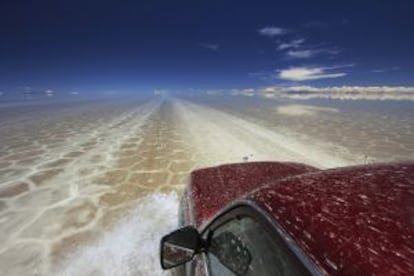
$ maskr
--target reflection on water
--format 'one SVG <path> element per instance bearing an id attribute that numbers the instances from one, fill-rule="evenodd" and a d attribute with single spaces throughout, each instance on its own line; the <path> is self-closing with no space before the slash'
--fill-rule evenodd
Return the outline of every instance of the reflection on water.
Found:
<path id="1" fill-rule="evenodd" d="M 366 158 L 371 162 L 410 160 L 414 158 L 414 103 L 410 101 L 381 101 L 363 100 L 359 101 L 327 100 L 278 100 L 268 100 L 256 97 L 252 98 L 246 97 L 229 97 L 204 98 L 197 101 L 262 125 L 279 132 L 289 133 L 293 137 L 302 139 L 307 144 L 322 143 L 332 151 L 340 151 L 352 158 L 356 158 L 356 163 L 362 163 Z"/>
<path id="2" fill-rule="evenodd" d="M 173 228 L 176 221 L 177 197 L 185 184 L 190 171 L 196 168 L 227 162 L 239 162 L 249 160 L 286 160 L 304 162 L 323 167 L 330 167 L 367 162 L 414 159 L 414 103 L 399 101 L 350 101 L 316 100 L 302 101 L 282 100 L 278 101 L 256 98 L 211 96 L 181 100 L 156 98 L 147 100 L 12 105 L 0 106 L 0 270 L 9 275 L 81 274 L 96 275 L 161 274 L 157 258 L 159 237 Z"/>

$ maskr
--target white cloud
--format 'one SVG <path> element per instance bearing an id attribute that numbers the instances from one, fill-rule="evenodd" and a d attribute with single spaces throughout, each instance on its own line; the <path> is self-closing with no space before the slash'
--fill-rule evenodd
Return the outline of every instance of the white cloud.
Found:
<path id="1" fill-rule="evenodd" d="M 322 48 L 321 49 L 321 45 L 315 45 L 311 46 L 307 45 L 304 45 L 305 39 L 301 37 L 300 39 L 296 39 L 289 42 L 284 42 L 278 45 L 277 50 L 281 51 L 285 51 L 286 56 L 290 58 L 311 58 L 315 56 L 320 54 L 335 55 L 340 53 L 340 51 L 336 49 Z"/>
<path id="2" fill-rule="evenodd" d="M 304 86 L 298 86 L 280 87 L 274 86 L 276 87 L 270 87 L 266 89 L 271 89 L 275 91 L 286 92 L 298 92 L 319 93 L 378 93 L 414 93 L 414 87 L 406 86 L 336 86 L 326 87 Z"/>
<path id="3" fill-rule="evenodd" d="M 44 91 L 45 95 L 50 97 L 54 95 L 54 91 L 53 91 L 49 89 Z"/>
<path id="4" fill-rule="evenodd" d="M 200 44 L 200 46 L 206 49 L 214 51 L 218 51 L 220 47 L 221 46 L 217 44 L 203 43 L 204 44 Z"/>
<path id="5" fill-rule="evenodd" d="M 237 91 L 240 93 L 235 93 L 235 91 L 233 91 L 233 94 L 237 94 L 235 95 L 239 94 L 250 97 L 254 96 L 256 93 L 255 94 L 255 89 L 251 88 L 247 88 L 249 89 L 242 89 Z"/>
<path id="6" fill-rule="evenodd" d="M 305 86 L 272 86 L 263 88 L 235 89 L 225 89 L 209 90 L 205 92 L 210 95 L 222 95 L 245 96 L 261 96 L 267 98 L 285 98 L 301 100 L 306 100 L 316 98 L 348 100 L 403 100 L 414 101 L 414 86 L 333 86 L 327 87 Z"/>
<path id="7" fill-rule="evenodd" d="M 280 70 L 278 76 L 279 79 L 295 81 L 300 81 L 313 80 L 329 78 L 335 78 L 342 77 L 348 74 L 344 72 L 328 72 L 329 70 L 339 68 L 337 67 L 293 67 L 288 69 Z"/>
<path id="8" fill-rule="evenodd" d="M 247 88 L 245 89 L 211 89 L 206 91 L 206 94 L 209 95 L 215 95 L 219 96 L 228 95 L 236 96 L 243 95 L 241 96 L 251 97 L 257 95 L 257 90 L 253 88 Z"/>
<path id="9" fill-rule="evenodd" d="M 262 28 L 258 30 L 259 34 L 269 37 L 273 37 L 285 34 L 287 31 L 288 30 L 279 27 L 269 26 Z"/>
<path id="10" fill-rule="evenodd" d="M 305 41 L 306 40 L 302 38 L 300 39 L 296 39 L 286 43 L 281 43 L 278 47 L 277 49 L 280 50 L 290 49 L 291 48 L 296 49 L 300 47 Z"/>
<path id="11" fill-rule="evenodd" d="M 305 50 L 290 50 L 286 53 L 288 57 L 295 58 L 310 58 L 316 55 L 319 52 L 316 50 L 312 50 L 309 49 Z"/>
<path id="12" fill-rule="evenodd" d="M 325 98 L 332 99 L 351 100 L 407 100 L 414 101 L 414 87 L 406 86 L 336 86 L 326 87 L 304 86 L 294 86 L 286 87 L 275 86 L 262 89 L 258 93 L 267 98 L 287 98 L 305 100 L 315 98 Z"/>
<path id="13" fill-rule="evenodd" d="M 290 58 L 311 58 L 315 56 L 320 54 L 335 55 L 339 53 L 339 51 L 338 50 L 328 49 L 302 49 L 300 50 L 290 50 L 286 52 L 286 55 Z"/>
<path id="14" fill-rule="evenodd" d="M 326 113 L 335 113 L 339 112 L 339 110 L 334 108 L 315 106 L 311 105 L 306 105 L 292 104 L 290 105 L 284 105 L 276 107 L 276 110 L 279 114 L 291 116 L 314 116 L 318 114 L 323 112 Z"/>
<path id="15" fill-rule="evenodd" d="M 168 94 L 168 90 L 164 89 L 154 89 L 153 94 L 156 95 L 164 95 Z"/>

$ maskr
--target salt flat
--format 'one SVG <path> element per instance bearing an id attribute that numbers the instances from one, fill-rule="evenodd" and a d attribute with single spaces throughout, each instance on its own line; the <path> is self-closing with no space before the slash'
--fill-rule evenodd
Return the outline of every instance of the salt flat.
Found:
<path id="1" fill-rule="evenodd" d="M 298 116 L 290 115 L 302 105 L 282 109 L 282 115 L 273 107 L 275 113 L 265 112 L 268 116 L 266 120 L 260 120 L 260 106 L 253 106 L 250 110 L 232 108 L 185 99 L 155 97 L 143 100 L 50 105 L 8 107 L 0 110 L 0 269 L 7 275 L 162 275 L 158 261 L 158 243 L 161 235 L 175 228 L 177 220 L 178 199 L 191 171 L 198 168 L 231 162 L 271 160 L 303 162 L 322 168 L 342 166 L 365 162 L 355 152 L 343 146 L 336 146 L 336 141 L 331 138 L 329 146 L 315 135 L 314 140 L 300 138 L 301 126 L 292 125 L 290 131 L 284 126 L 282 131 L 268 125 L 286 115 L 299 121 Z M 334 110 L 329 107 L 324 108 L 306 107 L 306 112 L 313 111 L 309 124 L 320 119 L 319 113 Z M 408 148 L 407 155 L 395 160 L 412 158 L 413 147 L 408 142 L 403 145 Z M 356 133 L 349 125 L 337 125 L 338 131 L 343 134 L 350 127 L 349 133 Z M 402 130 L 397 135 L 409 141 L 409 133 Z M 336 110 L 327 116 L 347 116 Z M 398 142 L 391 134 L 389 144 Z M 370 143 L 380 139 L 372 134 Z M 356 122 L 354 128 L 361 127 Z"/>

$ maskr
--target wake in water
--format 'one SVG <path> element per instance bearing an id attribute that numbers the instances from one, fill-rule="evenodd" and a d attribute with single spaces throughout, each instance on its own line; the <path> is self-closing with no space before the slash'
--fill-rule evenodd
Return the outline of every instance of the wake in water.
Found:
<path id="1" fill-rule="evenodd" d="M 157 193 L 153 193 L 143 198 L 138 202 L 136 207 L 127 214 L 112 231 L 106 232 L 98 241 L 86 246 L 80 248 L 67 257 L 63 264 L 56 272 L 56 274 L 63 275 L 167 275 L 161 269 L 158 259 L 159 249 L 159 242 L 162 236 L 166 233 L 173 230 L 177 227 L 178 201 L 178 197 L 176 193 L 165 194 Z"/>

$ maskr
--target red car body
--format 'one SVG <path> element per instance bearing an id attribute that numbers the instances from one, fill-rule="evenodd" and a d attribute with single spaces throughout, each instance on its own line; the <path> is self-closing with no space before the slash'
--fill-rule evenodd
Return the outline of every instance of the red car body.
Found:
<path id="1" fill-rule="evenodd" d="M 232 164 L 198 170 L 193 172 L 181 202 L 180 215 L 182 225 L 193 225 L 200 233 L 204 232 L 227 212 L 236 206 L 243 205 L 253 208 L 274 225 L 292 251 L 304 264 L 310 274 L 319 275 L 414 275 L 414 163 L 401 163 L 357 166 L 337 169 L 321 170 L 303 164 L 270 162 Z M 209 274 L 205 258 L 200 253 L 193 261 L 193 269 L 191 273 L 202 275 Z"/>

